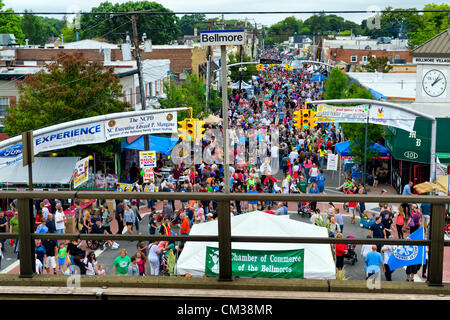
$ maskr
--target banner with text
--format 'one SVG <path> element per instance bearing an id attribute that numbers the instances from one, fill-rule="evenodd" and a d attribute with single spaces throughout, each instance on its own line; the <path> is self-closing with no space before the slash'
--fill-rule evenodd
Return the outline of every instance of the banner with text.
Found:
<path id="1" fill-rule="evenodd" d="M 415 124 L 416 116 L 408 112 L 401 110 L 395 109 L 391 107 L 383 106 L 372 106 L 369 115 L 369 123 L 377 124 L 379 125 L 390 126 L 402 129 L 409 132 L 412 132 Z"/>
<path id="2" fill-rule="evenodd" d="M 251 250 L 246 250 L 232 249 L 232 272 L 233 276 L 248 277 L 277 278 L 304 278 L 304 249 L 279 251 Z M 208 276 L 219 276 L 219 248 L 206 246 L 205 274 Z"/>
<path id="3" fill-rule="evenodd" d="M 163 113 L 140 116 L 117 119 L 108 121 L 105 125 L 105 131 L 107 140 L 116 138 L 161 133 L 178 133 L 177 120 L 177 113 L 166 112 L 168 113 Z"/>
<path id="4" fill-rule="evenodd" d="M 316 123 L 328 123 L 332 122 L 345 123 L 366 123 L 369 110 L 368 105 L 354 106 L 348 107 L 334 106 L 323 104 L 317 105 Z"/>
<path id="5" fill-rule="evenodd" d="M 106 142 L 103 122 L 96 122 L 94 123 L 81 125 L 55 131 L 54 132 L 34 137 L 34 154 L 36 155 L 42 152 L 47 151 L 60 149 L 82 144 L 102 143 Z"/>
<path id="6" fill-rule="evenodd" d="M 73 179 L 74 184 L 74 188 L 76 188 L 80 186 L 84 183 L 88 181 L 89 177 L 89 157 L 86 157 L 77 162 L 74 174 L 74 181 Z"/>

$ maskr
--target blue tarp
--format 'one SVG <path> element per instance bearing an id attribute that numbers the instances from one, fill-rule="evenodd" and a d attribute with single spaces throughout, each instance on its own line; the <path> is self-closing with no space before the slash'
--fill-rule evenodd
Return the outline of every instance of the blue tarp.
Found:
<path id="1" fill-rule="evenodd" d="M 323 74 L 319 74 L 315 76 L 310 79 L 312 81 L 323 81 L 324 79 L 326 80 L 329 78 L 322 75 Z"/>
<path id="2" fill-rule="evenodd" d="M 385 99 L 386 99 L 388 98 L 381 93 L 370 88 L 369 89 L 370 91 L 376 100 Z"/>
<path id="3" fill-rule="evenodd" d="M 353 156 L 353 155 L 350 150 L 350 142 L 348 141 L 344 141 L 346 142 L 342 142 L 335 145 L 335 149 L 337 153 L 341 156 Z M 380 157 L 391 156 L 389 150 L 385 147 L 377 143 L 375 143 L 375 144 L 367 148 L 378 152 Z"/>
<path id="4" fill-rule="evenodd" d="M 178 142 L 178 138 L 164 137 L 155 136 L 149 135 L 149 144 L 150 150 L 158 153 L 162 153 L 168 156 L 170 155 L 171 151 Z M 144 136 L 141 136 L 140 138 L 130 144 L 127 143 L 126 138 L 122 138 L 121 146 L 122 148 L 138 150 L 144 150 Z"/>

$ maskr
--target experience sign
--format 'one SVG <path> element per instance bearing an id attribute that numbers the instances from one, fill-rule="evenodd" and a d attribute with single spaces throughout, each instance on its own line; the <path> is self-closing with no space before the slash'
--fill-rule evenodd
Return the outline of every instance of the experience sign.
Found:
<path id="1" fill-rule="evenodd" d="M 232 272 L 233 276 L 248 277 L 275 278 L 304 278 L 304 249 L 279 251 L 247 250 L 232 249 Z M 206 246 L 205 276 L 219 276 L 219 248 Z"/>
<path id="2" fill-rule="evenodd" d="M 245 44 L 245 31 L 241 29 L 236 30 L 212 30 L 200 31 L 200 41 L 203 46 L 228 45 L 241 45 Z"/>

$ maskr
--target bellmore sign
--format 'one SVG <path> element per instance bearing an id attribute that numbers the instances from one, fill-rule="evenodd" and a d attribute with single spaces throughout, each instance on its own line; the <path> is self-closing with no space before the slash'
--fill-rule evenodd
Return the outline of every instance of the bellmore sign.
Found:
<path id="1" fill-rule="evenodd" d="M 200 41 L 203 46 L 228 45 L 243 45 L 245 42 L 245 31 L 241 29 L 235 30 L 214 30 L 200 31 Z"/>

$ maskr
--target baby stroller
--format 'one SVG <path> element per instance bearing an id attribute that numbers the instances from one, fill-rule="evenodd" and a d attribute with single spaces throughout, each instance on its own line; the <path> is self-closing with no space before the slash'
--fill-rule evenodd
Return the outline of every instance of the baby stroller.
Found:
<path id="1" fill-rule="evenodd" d="M 100 247 L 103 248 L 103 245 L 104 247 L 106 241 L 104 240 L 94 240 L 90 239 L 85 241 L 88 248 L 92 250 L 96 250 Z M 95 224 L 92 227 L 91 232 L 88 233 L 90 234 L 104 234 L 105 232 L 100 227 Z"/>
<path id="2" fill-rule="evenodd" d="M 308 216 L 310 218 L 312 214 L 312 209 L 311 211 L 310 203 L 308 202 L 301 202 L 301 206 L 299 207 L 298 214 L 302 216 L 303 217 Z"/>
<path id="3" fill-rule="evenodd" d="M 344 254 L 344 262 L 347 261 L 348 261 L 353 265 L 358 261 L 357 256 L 355 249 L 356 249 L 356 245 L 354 244 L 348 244 L 347 247 L 348 254 Z M 345 238 L 352 238 L 352 239 L 356 237 L 352 236 L 348 236 Z"/>

